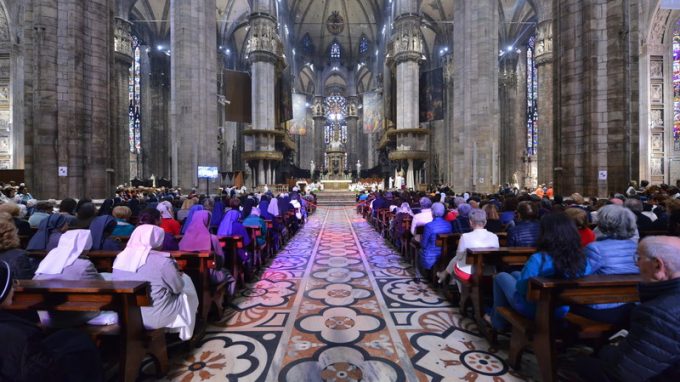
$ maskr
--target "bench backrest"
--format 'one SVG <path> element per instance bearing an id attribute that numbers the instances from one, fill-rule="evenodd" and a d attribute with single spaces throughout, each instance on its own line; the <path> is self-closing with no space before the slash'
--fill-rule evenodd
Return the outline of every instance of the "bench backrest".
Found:
<path id="1" fill-rule="evenodd" d="M 581 278 L 573 279 L 532 278 L 529 283 L 528 300 L 537 302 L 546 299 L 555 304 L 567 304 L 580 305 L 585 304 L 620 303 L 638 302 L 639 298 L 638 286 L 641 281 L 641 275 L 592 275 Z"/>
<path id="2" fill-rule="evenodd" d="M 150 287 L 149 282 L 135 281 L 66 280 L 18 280 L 15 286 L 15 292 L 12 305 L 7 308 L 13 310 L 39 310 L 62 311 L 96 311 L 109 310 L 123 313 L 132 306 L 151 306 Z"/>

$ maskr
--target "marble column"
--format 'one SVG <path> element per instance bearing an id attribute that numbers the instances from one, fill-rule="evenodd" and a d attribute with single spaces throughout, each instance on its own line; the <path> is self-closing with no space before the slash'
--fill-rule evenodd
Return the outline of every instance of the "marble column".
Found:
<path id="1" fill-rule="evenodd" d="M 501 71 L 499 75 L 500 119 L 501 126 L 500 135 L 500 163 L 501 183 L 515 183 L 522 184 L 524 168 L 522 162 L 523 155 L 526 151 L 527 140 L 526 135 L 526 56 L 522 53 L 518 54 L 512 53 L 504 57 L 501 64 Z"/>
<path id="2" fill-rule="evenodd" d="M 392 38 L 392 47 L 391 58 L 395 64 L 397 95 L 397 128 L 395 132 L 397 139 L 397 145 L 396 150 L 389 153 L 389 159 L 393 161 L 405 161 L 409 163 L 408 170 L 411 175 L 406 177 L 407 188 L 416 188 L 414 172 L 419 170 L 425 160 L 429 158 L 427 134 L 429 130 L 419 128 L 419 105 L 417 101 L 419 97 L 419 71 L 420 61 L 423 60 L 424 45 L 420 27 L 420 18 L 411 14 L 403 14 L 395 19 L 395 32 Z"/>
<path id="3" fill-rule="evenodd" d="M 348 163 L 351 165 L 347 168 L 350 172 L 356 170 L 351 167 L 359 160 L 363 160 L 360 156 L 361 151 L 359 145 L 363 134 L 358 129 L 358 96 L 349 96 L 347 99 L 347 115 L 346 119 L 347 125 L 347 136 L 348 141 L 346 147 L 348 155 Z"/>
<path id="4" fill-rule="evenodd" d="M 115 90 L 115 96 L 112 100 L 112 127 L 110 137 L 110 145 L 109 154 L 112 159 L 112 171 L 110 188 L 114 187 L 119 184 L 129 183 L 130 179 L 129 118 L 129 91 L 128 86 L 131 66 L 133 62 L 132 39 L 131 33 L 133 25 L 125 19 L 116 17 L 114 21 L 114 56 L 115 60 L 112 85 Z"/>
<path id="5" fill-rule="evenodd" d="M 498 93 L 498 39 L 490 36 L 498 36 L 499 21 L 498 0 L 481 0 L 474 2 L 463 0 L 454 0 L 453 53 L 453 85 L 454 89 L 452 139 L 451 145 L 454 181 L 452 186 L 457 192 L 472 191 L 489 193 L 496 191 L 499 183 L 498 174 L 499 163 L 498 152 L 500 129 Z"/>
<path id="6" fill-rule="evenodd" d="M 538 184 L 547 184 L 553 181 L 554 155 L 554 121 L 553 117 L 554 113 L 553 96 L 554 87 L 553 66 L 553 45 L 552 41 L 553 27 L 552 19 L 539 22 L 537 30 L 536 53 L 536 62 L 538 77 L 538 129 L 539 133 L 537 150 L 538 162 Z"/>
<path id="7" fill-rule="evenodd" d="M 325 145 L 324 134 L 324 129 L 326 120 L 325 116 L 323 103 L 324 97 L 320 96 L 315 96 L 312 113 L 314 124 L 314 154 L 313 159 L 316 164 L 316 171 L 318 175 L 323 168 L 324 160 Z"/>
<path id="8" fill-rule="evenodd" d="M 277 136 L 282 137 L 281 132 L 277 131 L 275 113 L 275 88 L 278 69 L 286 65 L 283 59 L 283 46 L 277 31 L 276 19 L 268 13 L 251 13 L 249 34 L 246 49 L 246 56 L 251 66 L 252 90 L 252 128 L 244 131 L 246 148 L 243 156 L 245 161 L 276 166 L 283 158 L 283 153 L 275 150 Z M 255 182 L 256 186 L 263 185 L 265 181 L 263 172 Z M 265 10 L 268 1 L 256 3 L 260 10 Z"/>
<path id="9" fill-rule="evenodd" d="M 217 6 L 215 0 L 171 0 L 170 7 L 171 37 L 171 100 L 170 113 L 172 176 L 172 182 L 185 190 L 198 185 L 197 166 L 219 166 L 219 153 L 217 141 L 218 132 L 217 71 L 217 57 L 215 23 Z"/>

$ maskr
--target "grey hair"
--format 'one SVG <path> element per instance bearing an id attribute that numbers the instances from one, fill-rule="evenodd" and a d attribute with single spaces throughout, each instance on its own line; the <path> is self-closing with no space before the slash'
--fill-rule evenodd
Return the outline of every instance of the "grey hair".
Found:
<path id="1" fill-rule="evenodd" d="M 624 203 L 624 207 L 628 208 L 629 209 L 635 213 L 642 213 L 643 211 L 643 206 L 642 202 L 638 199 L 632 198 L 627 198 Z"/>
<path id="2" fill-rule="evenodd" d="M 464 198 L 462 197 L 455 197 L 454 200 L 455 207 L 458 208 L 460 205 L 465 203 L 466 202 Z"/>
<path id="3" fill-rule="evenodd" d="M 432 205 L 432 213 L 433 217 L 441 217 L 445 215 L 446 209 L 443 203 L 437 202 Z"/>
<path id="4" fill-rule="evenodd" d="M 429 198 L 425 197 L 421 197 L 423 198 L 420 198 L 419 203 L 421 207 L 426 209 L 431 207 L 432 206 L 432 202 Z"/>
<path id="5" fill-rule="evenodd" d="M 621 240 L 629 239 L 637 233 L 637 228 L 636 217 L 632 211 L 620 205 L 607 205 L 598 210 L 598 228 L 604 235 L 610 238 Z"/>
<path id="6" fill-rule="evenodd" d="M 472 209 L 468 216 L 470 223 L 471 226 L 485 226 L 487 222 L 487 215 L 485 211 L 481 209 L 475 208 L 476 209 Z"/>
<path id="7" fill-rule="evenodd" d="M 649 236 L 640 241 L 638 250 L 650 258 L 654 258 L 662 260 L 669 273 L 674 274 L 680 272 L 680 238 L 668 236 Z"/>

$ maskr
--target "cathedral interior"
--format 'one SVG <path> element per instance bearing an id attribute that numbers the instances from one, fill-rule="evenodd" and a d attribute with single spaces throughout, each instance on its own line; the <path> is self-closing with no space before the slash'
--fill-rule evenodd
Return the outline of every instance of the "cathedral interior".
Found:
<path id="1" fill-rule="evenodd" d="M 408 187 L 445 183 L 457 191 L 491 192 L 507 182 L 520 188 L 552 183 L 561 194 L 604 195 L 639 179 L 671 184 L 680 177 L 680 145 L 678 115 L 678 14 L 663 1 L 567 2 L 540 0 L 486 0 L 479 2 L 432 0 L 293 1 L 223 0 L 182 2 L 166 0 L 36 1 L 3 0 L 0 17 L 0 167 L 23 170 L 26 180 L 38 196 L 85 195 L 102 198 L 118 185 L 129 185 L 132 180 L 164 179 L 186 190 L 200 185 L 197 167 L 217 168 L 220 174 L 213 184 L 241 182 L 251 187 L 284 183 L 293 178 L 318 179 L 330 173 L 353 179 L 403 176 Z"/>

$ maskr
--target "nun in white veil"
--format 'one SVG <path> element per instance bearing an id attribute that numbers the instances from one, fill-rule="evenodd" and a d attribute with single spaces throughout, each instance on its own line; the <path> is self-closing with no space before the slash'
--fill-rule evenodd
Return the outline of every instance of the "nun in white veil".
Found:
<path id="1" fill-rule="evenodd" d="M 143 321 L 146 328 L 152 329 L 163 328 L 170 328 L 178 330 L 181 340 L 188 340 L 192 337 L 193 333 L 198 305 L 198 298 L 194 285 L 188 276 L 179 271 L 175 262 L 168 253 L 156 251 L 162 246 L 165 233 L 161 227 L 146 224 L 138 227 L 134 230 L 126 247 L 116 258 L 113 265 L 112 280 L 148 281 L 151 285 L 151 291 L 152 307 L 141 307 Z"/>

